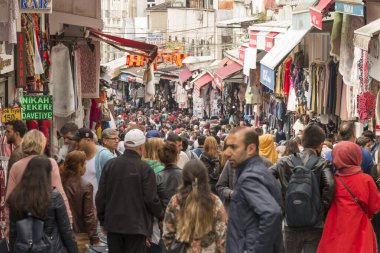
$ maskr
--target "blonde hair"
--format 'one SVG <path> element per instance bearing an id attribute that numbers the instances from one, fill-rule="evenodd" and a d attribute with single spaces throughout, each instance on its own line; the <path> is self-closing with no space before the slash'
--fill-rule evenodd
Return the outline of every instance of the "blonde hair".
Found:
<path id="1" fill-rule="evenodd" d="M 219 158 L 218 144 L 216 140 L 213 136 L 209 136 L 205 139 L 204 146 L 204 151 L 205 155 L 213 159 Z"/>
<path id="2" fill-rule="evenodd" d="M 145 149 L 143 154 L 143 158 L 146 160 L 149 160 L 160 161 L 158 153 L 159 149 L 164 145 L 164 141 L 160 138 L 148 138 L 145 144 Z"/>
<path id="3" fill-rule="evenodd" d="M 23 140 L 21 145 L 21 149 L 24 156 L 38 155 L 42 155 L 46 146 L 46 138 L 42 132 L 37 130 L 31 130 L 24 135 Z"/>

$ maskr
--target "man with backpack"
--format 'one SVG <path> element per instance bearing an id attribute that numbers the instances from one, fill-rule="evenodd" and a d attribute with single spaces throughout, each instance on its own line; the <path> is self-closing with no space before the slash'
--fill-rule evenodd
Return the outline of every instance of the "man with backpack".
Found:
<path id="1" fill-rule="evenodd" d="M 320 157 L 325 137 L 324 131 L 318 126 L 314 124 L 306 127 L 303 134 L 302 143 L 304 149 L 302 152 L 281 158 L 276 165 L 272 166 L 270 170 L 273 174 L 280 182 L 282 190 L 285 218 L 285 248 L 287 253 L 312 253 L 316 252 L 323 230 L 324 221 L 334 195 L 334 189 L 335 185 L 331 163 Z"/>

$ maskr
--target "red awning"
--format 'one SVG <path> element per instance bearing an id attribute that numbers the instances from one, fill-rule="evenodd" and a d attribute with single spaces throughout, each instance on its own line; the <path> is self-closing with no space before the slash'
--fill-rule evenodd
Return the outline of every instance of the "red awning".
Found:
<path id="1" fill-rule="evenodd" d="M 237 72 L 242 70 L 243 68 L 244 67 L 236 62 L 234 62 L 230 64 L 215 71 L 214 75 L 219 77 L 219 78 L 223 80 L 224 79 L 229 76 Z"/>
<path id="2" fill-rule="evenodd" d="M 179 79 L 181 84 L 182 84 L 188 80 L 192 75 L 193 74 L 192 71 L 190 71 L 187 67 L 185 70 L 180 73 L 179 74 Z"/>
<path id="3" fill-rule="evenodd" d="M 310 9 L 311 19 L 311 23 L 316 27 L 321 30 L 322 30 L 322 21 L 323 15 L 327 12 L 331 5 L 333 5 L 335 1 L 333 0 L 320 0 L 318 4 L 315 6 L 309 7 Z"/>
<path id="4" fill-rule="evenodd" d="M 128 47 L 140 50 L 147 54 L 146 56 L 150 59 L 151 63 L 155 59 L 157 55 L 158 47 L 155 45 L 149 44 L 142 42 L 127 39 L 107 34 L 102 33 L 94 29 L 88 29 L 89 32 L 94 36 L 118 48 L 119 47 Z M 131 52 L 129 53 L 133 54 L 135 53 Z"/>
<path id="5" fill-rule="evenodd" d="M 194 89 L 198 94 L 199 96 L 201 88 L 203 87 L 214 79 L 209 73 L 205 73 L 204 75 L 197 80 L 195 82 Z"/>
<path id="6" fill-rule="evenodd" d="M 268 52 L 272 49 L 275 43 L 274 44 L 275 37 L 280 33 L 274 32 L 270 32 L 266 35 L 265 42 L 265 51 Z"/>

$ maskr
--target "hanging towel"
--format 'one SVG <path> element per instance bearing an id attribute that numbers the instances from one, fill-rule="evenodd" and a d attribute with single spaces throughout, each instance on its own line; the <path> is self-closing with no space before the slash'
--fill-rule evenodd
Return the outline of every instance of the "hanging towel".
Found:
<path id="1" fill-rule="evenodd" d="M 34 38 L 34 64 L 35 74 L 40 74 L 38 75 L 44 74 L 44 70 L 41 59 L 38 45 L 37 40 L 38 39 L 35 32 L 33 32 Z"/>
<path id="2" fill-rule="evenodd" d="M 72 72 L 71 68 L 69 50 L 64 44 L 59 44 L 52 48 L 51 59 L 51 74 L 50 91 L 53 98 L 53 112 L 55 116 L 62 117 L 67 117 L 75 112 L 75 100 L 73 82 Z"/>

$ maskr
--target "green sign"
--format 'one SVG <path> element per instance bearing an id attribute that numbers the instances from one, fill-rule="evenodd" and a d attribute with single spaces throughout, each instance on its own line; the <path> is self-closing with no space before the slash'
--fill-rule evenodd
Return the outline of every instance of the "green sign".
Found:
<path id="1" fill-rule="evenodd" d="M 43 120 L 52 119 L 53 117 L 53 100 L 52 96 L 24 96 L 19 99 L 21 100 L 20 101 L 22 106 L 22 119 L 25 120 Z"/>

